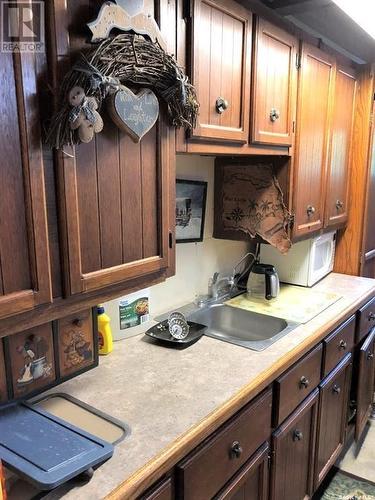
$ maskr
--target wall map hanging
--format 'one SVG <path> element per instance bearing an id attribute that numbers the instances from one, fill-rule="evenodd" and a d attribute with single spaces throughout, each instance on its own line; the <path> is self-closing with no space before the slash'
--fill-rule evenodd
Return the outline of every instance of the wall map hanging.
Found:
<path id="1" fill-rule="evenodd" d="M 221 197 L 222 209 L 222 222 L 225 230 L 235 230 L 244 232 L 253 237 L 259 235 L 266 241 L 274 246 L 282 253 L 286 253 L 291 246 L 291 242 L 286 231 L 290 221 L 290 215 L 284 203 L 282 190 L 274 174 L 272 165 L 262 164 L 254 165 L 226 165 L 224 169 Z"/>
<path id="2" fill-rule="evenodd" d="M 108 1 L 103 4 L 96 20 L 88 24 L 92 34 L 93 49 L 84 54 L 64 77 L 60 90 L 59 109 L 52 118 L 47 131 L 46 142 L 52 148 L 62 149 L 66 144 L 71 146 L 84 142 L 90 142 L 96 133 L 100 132 L 103 126 L 100 111 L 103 102 L 107 101 L 111 117 L 118 127 L 128 133 L 136 143 L 152 127 L 158 118 L 159 108 L 159 100 L 165 103 L 170 122 L 174 126 L 189 129 L 195 126 L 199 105 L 194 87 L 176 61 L 174 57 L 166 53 L 165 44 L 157 24 L 152 17 L 144 13 L 144 0 L 117 0 L 116 4 Z M 128 32 L 109 37 L 110 32 L 114 27 Z"/>

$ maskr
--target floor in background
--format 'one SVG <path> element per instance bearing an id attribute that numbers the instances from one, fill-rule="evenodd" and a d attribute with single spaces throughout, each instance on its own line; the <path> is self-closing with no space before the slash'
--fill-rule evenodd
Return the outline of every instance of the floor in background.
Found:
<path id="1" fill-rule="evenodd" d="M 343 471 L 338 470 L 332 479 L 321 497 L 321 500 L 375 500 L 375 484 L 372 484 L 360 478 L 354 477 Z"/>
<path id="2" fill-rule="evenodd" d="M 340 469 L 356 476 L 375 483 L 375 420 L 370 420 L 370 427 L 363 443 L 357 456 L 355 456 L 356 446 L 355 442 L 347 452 L 342 460 L 336 465 Z"/>

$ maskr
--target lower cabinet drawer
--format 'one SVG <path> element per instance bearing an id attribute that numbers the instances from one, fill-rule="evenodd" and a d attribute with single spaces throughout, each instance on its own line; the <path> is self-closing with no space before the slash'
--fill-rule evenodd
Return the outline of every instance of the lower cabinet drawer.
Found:
<path id="1" fill-rule="evenodd" d="M 238 471 L 258 448 L 263 443 L 268 440 L 271 434 L 271 424 L 272 390 L 266 390 L 224 425 L 212 436 L 207 439 L 199 448 L 194 451 L 176 467 L 176 489 L 178 498 L 184 498 L 184 500 L 206 500 L 212 498 Z"/>
<path id="2" fill-rule="evenodd" d="M 353 315 L 335 330 L 327 337 L 323 340 L 324 350 L 323 372 L 324 376 L 328 375 L 336 366 L 352 349 L 354 345 L 355 327 L 355 315 Z"/>
<path id="3" fill-rule="evenodd" d="M 234 477 L 214 498 L 214 500 L 238 500 L 242 499 L 255 500 L 268 500 L 268 492 L 269 470 L 268 466 L 269 458 L 269 442 L 263 444 L 251 458 L 245 464 Z"/>
<path id="4" fill-rule="evenodd" d="M 373 299 L 366 303 L 363 307 L 359 309 L 358 314 L 357 332 L 356 339 L 356 343 L 363 339 L 368 333 L 375 325 L 375 297 Z"/>
<path id="5" fill-rule="evenodd" d="M 160 482 L 145 493 L 139 497 L 139 500 L 173 500 L 174 497 L 173 492 L 173 486 L 171 478 L 167 478 Z"/>
<path id="6" fill-rule="evenodd" d="M 300 500 L 311 497 L 313 490 L 313 478 L 315 447 L 316 428 L 319 392 L 317 388 L 312 393 L 273 434 L 272 441 L 271 493 L 270 500 Z"/>
<path id="7" fill-rule="evenodd" d="M 321 379 L 322 353 L 322 344 L 320 344 L 297 362 L 275 381 L 275 402 L 274 423 L 275 427 L 281 423 L 318 385 Z"/>

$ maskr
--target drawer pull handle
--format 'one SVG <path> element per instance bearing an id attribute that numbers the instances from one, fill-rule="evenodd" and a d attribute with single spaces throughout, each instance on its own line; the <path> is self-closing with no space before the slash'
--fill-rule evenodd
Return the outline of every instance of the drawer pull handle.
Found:
<path id="1" fill-rule="evenodd" d="M 367 360 L 372 360 L 374 358 L 374 354 L 370 352 L 368 352 L 367 356 Z"/>
<path id="2" fill-rule="evenodd" d="M 339 200 L 337 200 L 336 203 L 336 209 L 338 210 L 343 208 L 344 206 L 344 205 L 343 201 Z"/>
<path id="3" fill-rule="evenodd" d="M 302 376 L 299 383 L 300 384 L 300 388 L 306 388 L 308 387 L 310 383 L 308 379 L 304 376 Z"/>
<path id="4" fill-rule="evenodd" d="M 345 340 L 340 340 L 339 345 L 339 349 L 342 350 L 346 350 L 347 346 L 347 342 L 343 341 Z"/>
<path id="5" fill-rule="evenodd" d="M 243 450 L 239 442 L 240 441 L 234 441 L 232 444 L 230 453 L 232 458 L 240 458 L 241 454 L 242 454 Z"/>
<path id="6" fill-rule="evenodd" d="M 218 97 L 215 105 L 217 113 L 222 114 L 229 106 L 229 102 L 225 99 L 221 97 Z"/>
<path id="7" fill-rule="evenodd" d="M 293 433 L 293 441 L 301 441 L 303 438 L 303 433 L 301 431 L 297 430 L 296 429 Z"/>
<path id="8" fill-rule="evenodd" d="M 73 324 L 78 327 L 82 327 L 83 323 L 83 320 L 80 318 L 76 318 L 75 320 L 74 318 Z"/>
<path id="9" fill-rule="evenodd" d="M 335 384 L 332 389 L 332 391 L 333 393 L 338 395 L 339 393 L 340 395 L 341 389 L 338 385 Z"/>
<path id="10" fill-rule="evenodd" d="M 280 118 L 280 111 L 275 108 L 272 108 L 270 111 L 270 118 L 271 122 L 274 122 Z"/>
<path id="11" fill-rule="evenodd" d="M 368 316 L 368 320 L 370 321 L 374 321 L 375 319 L 375 314 L 374 312 L 370 312 Z"/>
<path id="12" fill-rule="evenodd" d="M 316 210 L 314 206 L 310 205 L 308 205 L 306 209 L 307 215 L 310 216 L 314 214 Z"/>

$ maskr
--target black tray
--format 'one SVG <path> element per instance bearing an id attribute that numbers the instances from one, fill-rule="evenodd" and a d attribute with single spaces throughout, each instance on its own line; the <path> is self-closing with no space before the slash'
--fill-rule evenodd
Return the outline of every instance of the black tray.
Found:
<path id="1" fill-rule="evenodd" d="M 189 346 L 196 342 L 203 336 L 204 332 L 207 327 L 201 324 L 189 321 L 187 322 L 190 328 L 188 336 L 184 339 L 176 339 L 169 334 L 168 324 L 168 320 L 165 320 L 155 325 L 145 332 L 147 336 L 169 347 L 180 348 L 184 348 Z"/>

